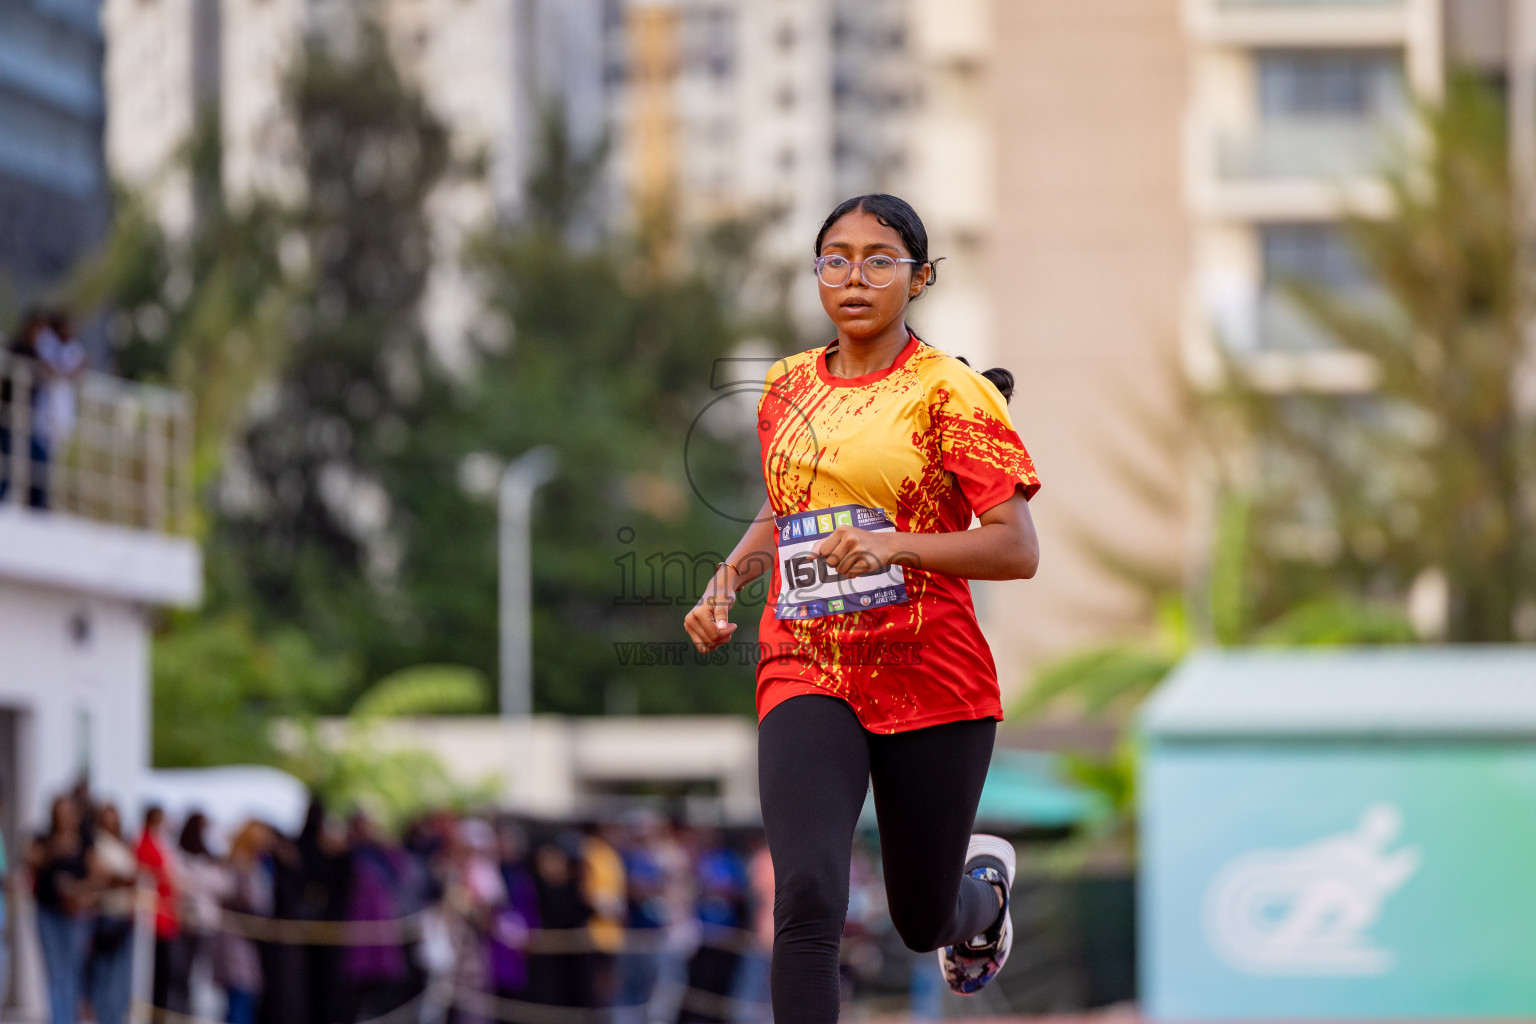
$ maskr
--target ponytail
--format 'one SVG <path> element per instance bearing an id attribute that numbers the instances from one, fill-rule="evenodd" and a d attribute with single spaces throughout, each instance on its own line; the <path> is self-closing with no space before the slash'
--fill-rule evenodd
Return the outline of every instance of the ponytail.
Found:
<path id="1" fill-rule="evenodd" d="M 1000 367 L 995 367 L 980 372 L 1001 394 L 1005 400 L 1005 403 L 1010 401 L 1014 392 L 1015 382 L 1013 374 L 1007 369 Z M 965 356 L 957 356 L 959 360 L 968 366 L 972 365 Z"/>

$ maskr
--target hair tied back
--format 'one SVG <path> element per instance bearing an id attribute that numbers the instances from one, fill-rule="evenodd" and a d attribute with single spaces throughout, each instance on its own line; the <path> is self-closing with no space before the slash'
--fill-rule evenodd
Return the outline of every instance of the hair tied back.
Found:
<path id="1" fill-rule="evenodd" d="M 980 372 L 1001 394 L 1005 400 L 1005 403 L 1011 401 L 1015 386 L 1015 380 L 1012 372 L 1005 368 L 995 367 Z M 956 356 L 959 360 L 967 366 L 971 365 L 968 359 L 964 356 Z"/>

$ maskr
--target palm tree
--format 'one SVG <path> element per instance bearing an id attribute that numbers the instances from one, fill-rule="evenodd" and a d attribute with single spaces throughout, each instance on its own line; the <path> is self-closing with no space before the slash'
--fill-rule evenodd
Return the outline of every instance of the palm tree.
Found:
<path id="1" fill-rule="evenodd" d="M 1360 259 L 1389 301 L 1365 305 L 1314 286 L 1293 283 L 1289 292 L 1341 350 L 1363 356 L 1374 369 L 1375 386 L 1369 395 L 1272 394 L 1253 386 L 1234 361 L 1228 400 L 1256 450 L 1255 525 L 1260 604 L 1284 607 L 1326 588 L 1402 600 L 1415 580 L 1429 573 L 1443 578 L 1447 595 L 1444 637 L 1453 641 L 1506 641 L 1536 630 L 1517 621 L 1536 613 L 1536 542 L 1533 538 L 1533 456 L 1536 452 L 1536 403 L 1517 392 L 1530 378 L 1527 326 L 1533 305 L 1529 279 L 1522 277 L 1519 217 L 1508 161 L 1506 121 L 1500 98 L 1472 78 L 1455 77 L 1441 105 L 1423 108 L 1424 153 L 1386 176 L 1394 211 L 1386 219 L 1353 218 L 1347 225 Z M 1287 530 L 1308 528 L 1323 539 L 1305 558 L 1281 549 Z"/>

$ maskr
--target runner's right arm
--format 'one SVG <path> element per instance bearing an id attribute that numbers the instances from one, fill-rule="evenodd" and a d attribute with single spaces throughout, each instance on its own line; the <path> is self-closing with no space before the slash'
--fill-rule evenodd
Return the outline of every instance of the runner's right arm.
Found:
<path id="1" fill-rule="evenodd" d="M 727 564 L 720 566 L 698 602 L 685 618 L 684 627 L 700 653 L 706 653 L 726 643 L 737 628 L 737 624 L 729 622 L 729 614 L 737 592 L 771 569 L 777 548 L 773 509 L 766 499 L 760 512 L 726 560 Z"/>

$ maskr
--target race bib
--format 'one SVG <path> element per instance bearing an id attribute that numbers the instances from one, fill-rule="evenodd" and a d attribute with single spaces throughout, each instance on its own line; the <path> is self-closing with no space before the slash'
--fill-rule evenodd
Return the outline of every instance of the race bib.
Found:
<path id="1" fill-rule="evenodd" d="M 859 576 L 842 576 L 812 549 L 839 526 L 847 525 L 873 532 L 896 529 L 883 510 L 859 505 L 844 505 L 776 518 L 781 586 L 776 599 L 775 616 L 780 619 L 809 619 L 860 611 L 909 601 L 902 566 L 892 565 L 882 572 Z"/>

